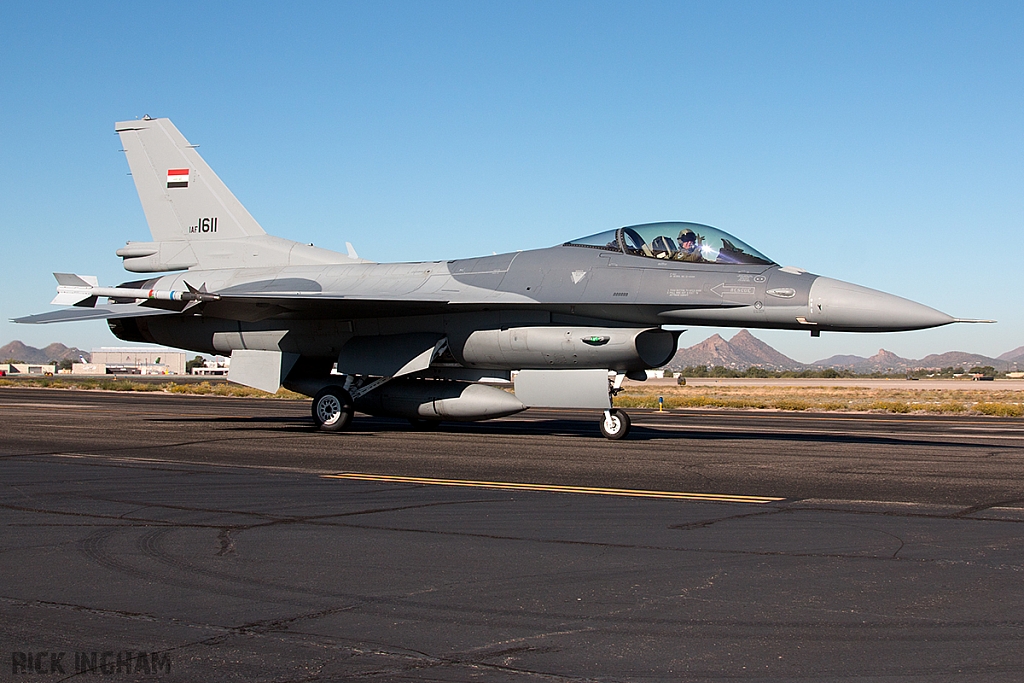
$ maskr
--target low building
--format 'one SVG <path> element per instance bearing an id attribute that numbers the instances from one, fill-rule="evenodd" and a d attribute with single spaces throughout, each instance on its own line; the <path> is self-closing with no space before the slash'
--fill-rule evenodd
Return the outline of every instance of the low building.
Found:
<path id="1" fill-rule="evenodd" d="M 92 351 L 91 363 L 83 365 L 105 366 L 104 374 L 175 375 L 186 374 L 186 352 L 163 348 L 104 347 Z"/>
<path id="2" fill-rule="evenodd" d="M 230 358 L 217 357 L 213 359 L 204 361 L 203 365 L 197 365 L 192 367 L 191 374 L 201 376 L 227 376 L 230 365 Z"/>
<path id="3" fill-rule="evenodd" d="M 73 363 L 71 370 L 71 374 L 76 375 L 103 375 L 107 374 L 106 364 L 90 363 Z"/>
<path id="4" fill-rule="evenodd" d="M 16 363 L 5 363 L 0 365 L 0 370 L 5 375 L 11 376 L 28 375 L 36 375 L 41 376 L 52 375 L 56 373 L 56 364 L 38 364 Z"/>

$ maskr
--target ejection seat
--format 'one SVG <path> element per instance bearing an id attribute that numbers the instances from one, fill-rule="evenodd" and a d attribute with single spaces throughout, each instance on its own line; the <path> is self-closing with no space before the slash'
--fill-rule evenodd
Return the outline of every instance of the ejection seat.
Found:
<path id="1" fill-rule="evenodd" d="M 662 235 L 653 239 L 651 243 L 652 254 L 655 258 L 666 259 L 670 259 L 677 250 L 675 242 L 672 238 Z"/>

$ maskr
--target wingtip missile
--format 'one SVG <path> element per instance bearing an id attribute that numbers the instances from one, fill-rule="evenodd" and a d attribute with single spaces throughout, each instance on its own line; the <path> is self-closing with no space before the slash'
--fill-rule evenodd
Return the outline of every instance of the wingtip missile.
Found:
<path id="1" fill-rule="evenodd" d="M 204 302 L 220 300 L 220 296 L 208 291 L 204 282 L 198 289 L 185 281 L 186 291 L 124 288 L 120 287 L 99 287 L 96 276 L 82 276 L 64 273 L 53 273 L 58 282 L 57 295 L 50 304 L 86 307 L 94 307 L 99 297 L 153 301 L 186 302 L 185 310 Z"/>

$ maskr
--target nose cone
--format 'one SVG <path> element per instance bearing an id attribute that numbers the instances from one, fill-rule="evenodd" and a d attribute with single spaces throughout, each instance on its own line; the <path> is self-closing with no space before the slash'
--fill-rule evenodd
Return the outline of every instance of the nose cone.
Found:
<path id="1" fill-rule="evenodd" d="M 954 322 L 954 318 L 937 310 L 904 298 L 830 278 L 818 277 L 811 285 L 808 303 L 810 310 L 807 320 L 817 324 L 822 330 L 889 332 L 931 328 Z"/>

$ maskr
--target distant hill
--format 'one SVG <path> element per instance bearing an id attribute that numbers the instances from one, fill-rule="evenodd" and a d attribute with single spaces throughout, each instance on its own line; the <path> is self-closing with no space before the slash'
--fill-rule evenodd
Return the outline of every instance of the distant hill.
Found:
<path id="1" fill-rule="evenodd" d="M 966 371 L 975 366 L 991 366 L 999 370 L 1013 369 L 1014 361 L 1024 366 L 1024 346 L 993 359 L 983 355 L 957 351 L 929 355 L 921 359 L 906 359 L 884 349 L 869 358 L 853 355 L 837 355 L 808 364 L 791 359 L 755 337 L 746 330 L 742 330 L 728 341 L 717 334 L 693 346 L 680 349 L 665 367 L 669 370 L 679 370 L 688 366 L 721 366 L 741 371 L 751 367 L 759 367 L 768 370 L 795 370 L 832 368 L 860 373 L 885 372 L 902 372 L 923 368 L 963 367 Z"/>
<path id="2" fill-rule="evenodd" d="M 991 366 L 997 369 L 1005 369 L 1008 364 L 996 358 L 990 358 L 983 355 L 954 351 L 941 354 L 932 354 L 918 361 L 918 367 L 939 368 L 952 367 L 963 367 L 967 369 L 974 366 Z"/>
<path id="3" fill-rule="evenodd" d="M 835 356 L 812 363 L 809 367 L 844 369 L 859 373 L 884 372 L 902 372 L 918 366 L 915 361 L 903 358 L 885 349 L 880 349 L 876 355 L 866 358 L 854 355 L 847 355 Z"/>
<path id="4" fill-rule="evenodd" d="M 875 355 L 867 358 L 851 355 L 835 356 L 812 363 L 811 367 L 822 368 L 832 367 L 838 369 L 846 369 L 859 373 L 882 372 L 892 371 L 899 372 L 924 368 L 929 369 L 940 369 L 950 367 L 962 367 L 966 369 L 976 366 L 991 366 L 999 370 L 1006 370 L 1010 364 L 1005 361 L 981 355 L 957 351 L 929 355 L 921 359 L 907 359 L 882 349 Z"/>
<path id="5" fill-rule="evenodd" d="M 997 359 L 1011 362 L 1015 361 L 1020 362 L 1024 362 L 1024 346 L 1020 346 L 997 357 Z"/>
<path id="6" fill-rule="evenodd" d="M 810 365 L 823 368 L 830 367 L 838 369 L 845 368 L 851 368 L 866 361 L 866 358 L 854 355 L 835 355 L 825 359 L 817 361 Z"/>
<path id="7" fill-rule="evenodd" d="M 741 370 L 754 366 L 770 370 L 782 370 L 803 369 L 804 365 L 786 356 L 755 337 L 746 330 L 740 330 L 729 342 L 717 334 L 691 347 L 680 349 L 665 367 L 670 370 L 679 370 L 688 366 L 720 366 Z"/>
<path id="8" fill-rule="evenodd" d="M 59 362 L 66 359 L 78 361 L 80 356 L 84 357 L 87 361 L 91 360 L 91 354 L 74 347 L 68 347 L 60 343 L 52 343 L 42 349 L 30 346 L 16 340 L 9 343 L 0 348 L 0 362 L 11 362 L 16 361 L 28 363 L 38 363 Z"/>
<path id="9" fill-rule="evenodd" d="M 802 366 L 802 364 L 786 356 L 769 345 L 753 336 L 749 331 L 743 329 L 729 340 L 729 345 L 737 352 L 739 356 L 755 366 L 767 369 L 785 369 Z"/>

